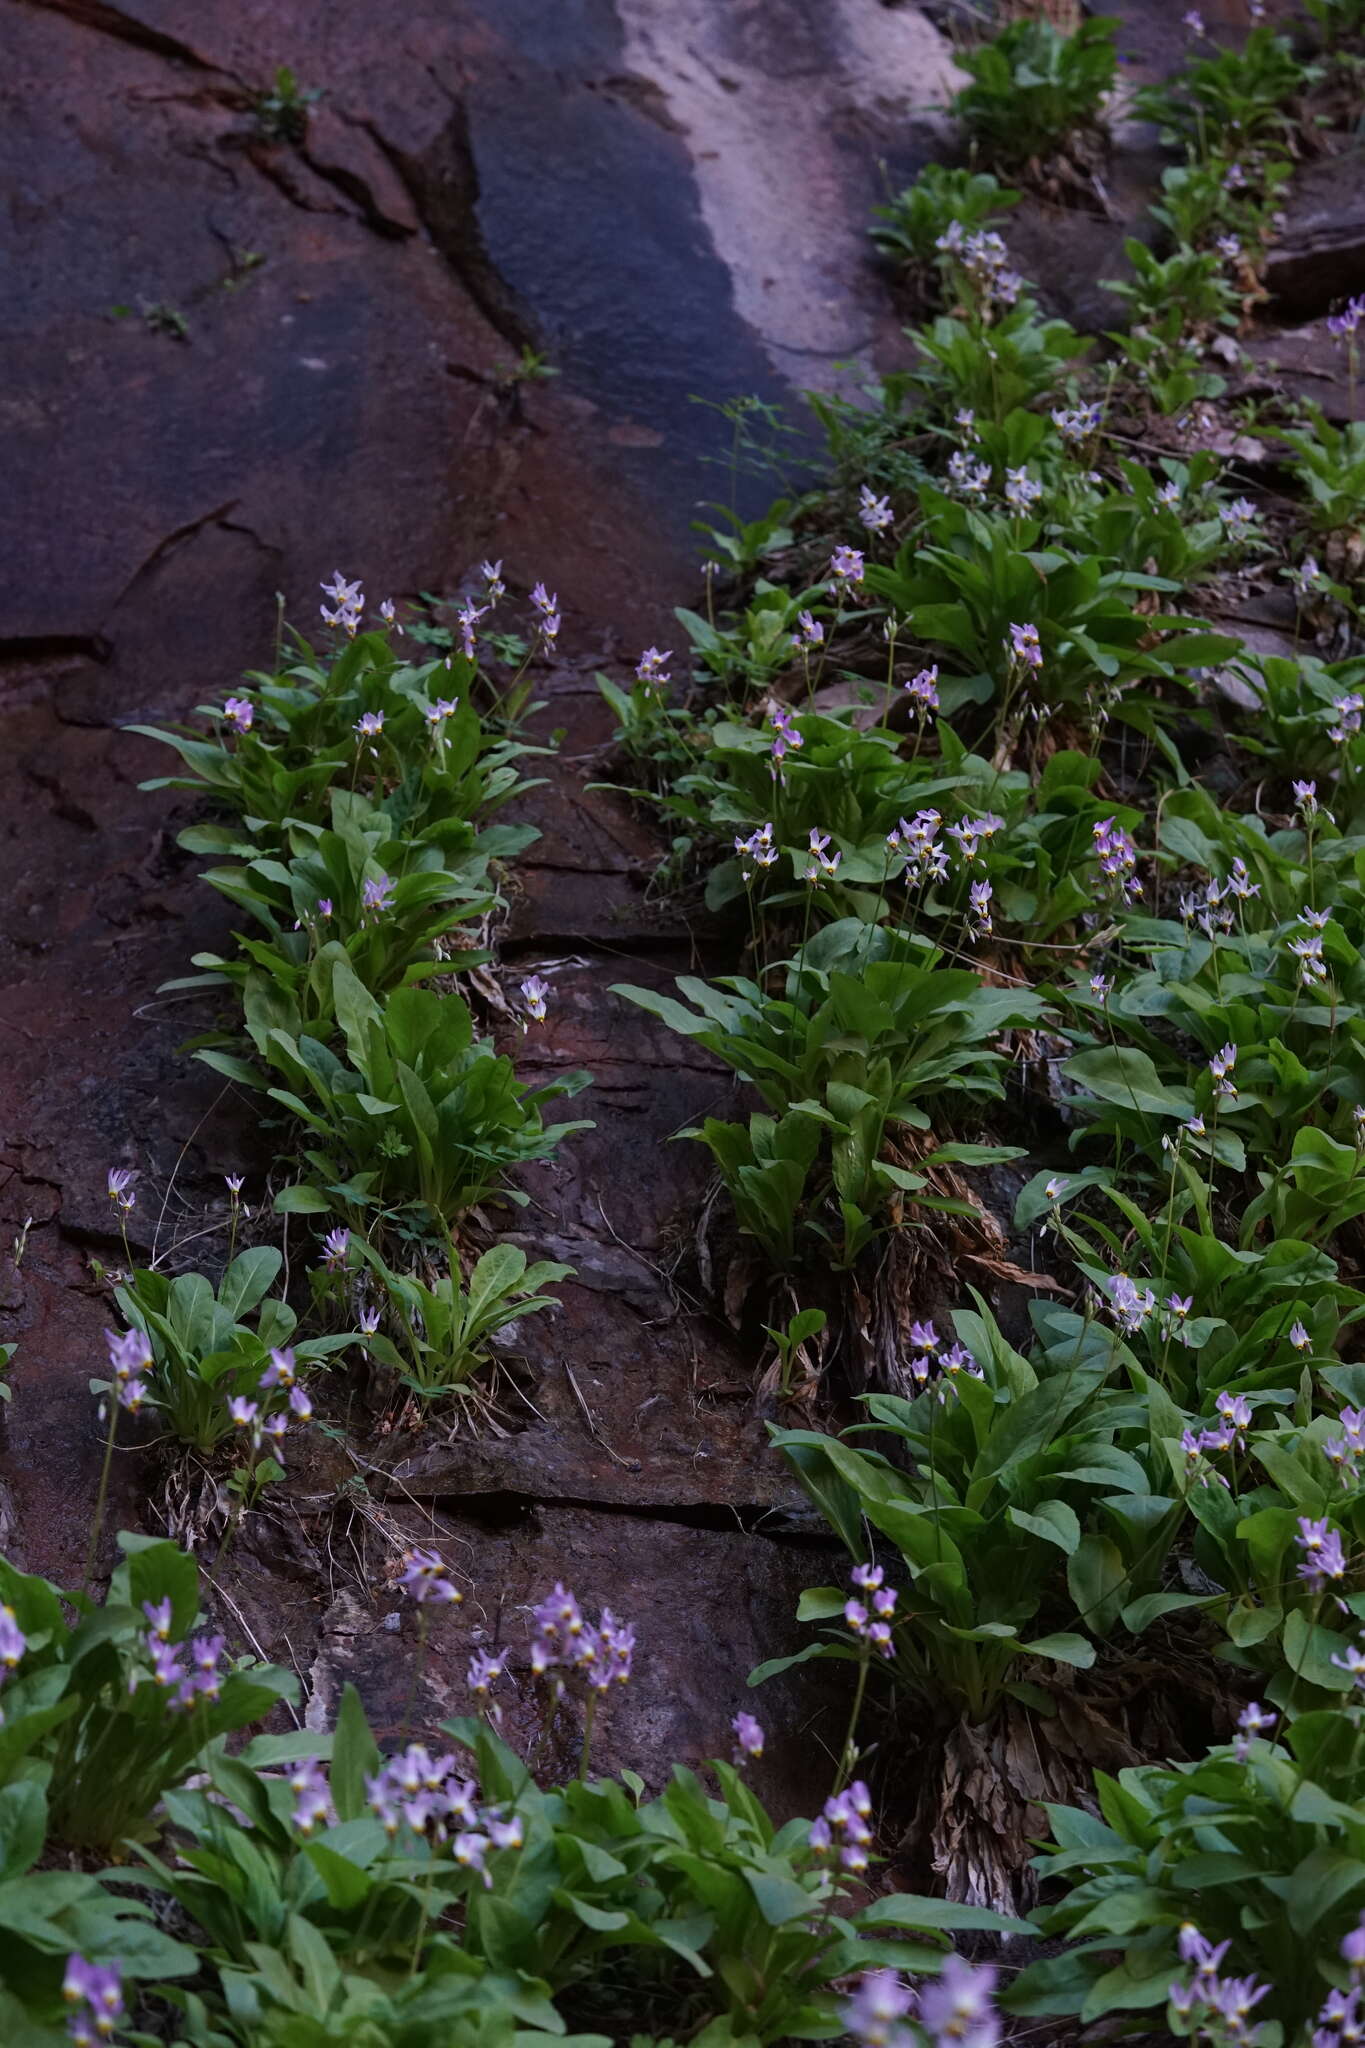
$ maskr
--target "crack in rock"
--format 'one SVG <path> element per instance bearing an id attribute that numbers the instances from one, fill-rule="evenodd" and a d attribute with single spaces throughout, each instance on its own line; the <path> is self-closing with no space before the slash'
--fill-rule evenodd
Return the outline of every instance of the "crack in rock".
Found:
<path id="1" fill-rule="evenodd" d="M 40 11 L 59 15 L 79 25 L 194 69 L 207 72 L 219 71 L 219 67 L 210 64 L 188 45 L 177 38 L 125 14 L 105 0 L 24 0 L 24 4 L 36 7 Z"/>
<path id="2" fill-rule="evenodd" d="M 402 150 L 368 120 L 362 125 L 397 174 L 429 239 L 471 300 L 498 334 L 518 351 L 536 346 L 538 337 L 531 316 L 494 263 L 484 241 L 477 214 L 479 183 L 466 110 L 454 100 L 450 119 L 432 144 L 418 156 Z"/>

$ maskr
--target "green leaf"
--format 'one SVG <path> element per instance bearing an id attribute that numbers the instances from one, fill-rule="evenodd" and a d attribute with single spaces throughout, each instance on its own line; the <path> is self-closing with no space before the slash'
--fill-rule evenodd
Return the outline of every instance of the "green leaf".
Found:
<path id="1" fill-rule="evenodd" d="M 354 1685 L 348 1681 L 344 1687 L 336 1721 L 330 1777 L 332 1796 L 337 1813 L 342 1822 L 358 1818 L 368 1811 L 365 1780 L 377 1774 L 380 1764 L 380 1753 L 369 1726 L 359 1694 Z"/>
<path id="2" fill-rule="evenodd" d="M 1079 1669 L 1089 1669 L 1094 1665 L 1095 1646 L 1079 1635 L 1062 1632 L 1020 1645 L 1024 1653 L 1067 1664 Z"/>
<path id="3" fill-rule="evenodd" d="M 1301 1936 L 1306 1936 L 1341 1903 L 1365 1887 L 1365 1863 L 1339 1846 L 1323 1843 L 1299 1863 L 1288 1882 L 1284 1895 L 1291 1927 Z"/>
<path id="4" fill-rule="evenodd" d="M 1153 1592 L 1130 1602 L 1120 1610 L 1120 1617 L 1125 1628 L 1134 1635 L 1141 1634 L 1157 1619 L 1169 1613 L 1207 1604 L 1207 1599 L 1196 1595 L 1172 1592 Z"/>
<path id="5" fill-rule="evenodd" d="M 1037 1935 L 1038 1929 L 1033 1922 L 999 1913 L 991 1909 L 966 1905 L 950 1900 L 903 1893 L 890 1893 L 876 1900 L 859 1914 L 855 1923 L 861 1931 L 891 1927 L 908 1928 L 917 1931 L 991 1931 L 1002 1933 Z"/>
<path id="6" fill-rule="evenodd" d="M 1135 1047 L 1110 1045 L 1074 1056 L 1065 1064 L 1064 1073 L 1092 1096 L 1126 1109 L 1187 1121 L 1196 1112 L 1193 1094 L 1187 1089 L 1173 1089 L 1162 1082 L 1151 1056 Z"/>
<path id="7" fill-rule="evenodd" d="M 29 1780 L 6 1785 L 0 1792 L 0 1880 L 19 1878 L 31 1868 L 43 1851 L 47 1827 L 47 1802 L 41 1784 Z"/>
<path id="8" fill-rule="evenodd" d="M 340 1911 L 351 1912 L 365 1900 L 371 1890 L 373 1881 L 369 1873 L 321 1840 L 305 1839 L 302 1844 L 303 1852 L 323 1881 L 329 1904 Z"/>
<path id="9" fill-rule="evenodd" d="M 236 1323 L 257 1305 L 278 1276 L 283 1262 L 281 1250 L 274 1246 L 263 1245 L 250 1248 L 237 1256 L 224 1274 L 218 1289 L 219 1302 Z"/>
<path id="10" fill-rule="evenodd" d="M 796 1666 L 818 1659 L 857 1661 L 857 1652 L 849 1646 L 837 1643 L 811 1643 L 793 1655 L 765 1661 L 750 1672 L 747 1683 L 751 1688 Z"/>
<path id="11" fill-rule="evenodd" d="M 780 1927 L 794 1920 L 806 1921 L 812 1910 L 812 1894 L 793 1879 L 776 1873 L 747 1869 L 743 1873 L 764 1920 L 770 1927 Z"/>
<path id="12" fill-rule="evenodd" d="M 1075 1551 L 1081 1540 L 1080 1524 L 1074 1510 L 1065 1502 L 1055 1499 L 1041 1502 L 1033 1513 L 1011 1506 L 1007 1511 L 1007 1520 L 1015 1526 L 1028 1531 L 1059 1548 L 1069 1556 Z"/>
<path id="13" fill-rule="evenodd" d="M 1110 1538 L 1091 1533 L 1084 1536 L 1076 1552 L 1069 1560 L 1067 1571 L 1068 1589 L 1078 1611 L 1078 1618 L 1097 1634 L 1105 1634 L 1118 1614 L 1128 1577 L 1122 1554 Z"/>
<path id="14" fill-rule="evenodd" d="M 848 1597 L 843 1589 L 836 1587 L 816 1587 L 803 1590 L 799 1597 L 797 1611 L 797 1621 L 819 1621 L 841 1616 Z"/>
<path id="15" fill-rule="evenodd" d="M 294 1184 L 281 1189 L 274 1199 L 274 1208 L 277 1214 L 327 1214 L 335 1207 L 319 1189 L 307 1184 Z"/>

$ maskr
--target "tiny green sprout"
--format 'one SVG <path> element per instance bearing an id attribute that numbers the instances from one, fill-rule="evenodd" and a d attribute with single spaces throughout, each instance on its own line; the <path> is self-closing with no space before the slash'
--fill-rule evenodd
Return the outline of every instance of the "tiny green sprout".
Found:
<path id="1" fill-rule="evenodd" d="M 283 65 L 277 68 L 270 88 L 258 94 L 252 102 L 252 110 L 258 129 L 268 140 L 298 145 L 305 137 L 312 106 L 322 98 L 321 88 L 304 88 L 290 67 Z"/>
<path id="2" fill-rule="evenodd" d="M 516 362 L 499 370 L 497 380 L 501 387 L 509 389 L 525 384 L 549 380 L 559 375 L 560 371 L 548 361 L 547 356 L 526 344 Z"/>
<path id="3" fill-rule="evenodd" d="M 265 264 L 266 258 L 263 252 L 234 247 L 229 250 L 231 268 L 221 281 L 221 289 L 226 292 L 238 290 Z"/>
<path id="4" fill-rule="evenodd" d="M 163 334 L 178 341 L 187 342 L 189 338 L 189 328 L 187 319 L 179 310 L 168 304 L 158 302 L 142 306 L 142 318 L 149 332 Z"/>

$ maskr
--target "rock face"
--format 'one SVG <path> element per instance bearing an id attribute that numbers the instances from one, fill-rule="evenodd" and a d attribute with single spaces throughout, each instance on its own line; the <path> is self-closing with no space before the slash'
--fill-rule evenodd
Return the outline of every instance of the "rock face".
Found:
<path id="1" fill-rule="evenodd" d="M 1306 169 L 1295 181 L 1280 238 L 1271 251 L 1265 280 L 1278 312 L 1287 321 L 1319 319 L 1365 288 L 1365 186 L 1358 149 L 1344 158 L 1329 157 Z"/>
<path id="2" fill-rule="evenodd" d="M 456 590 L 483 554 L 501 558 L 514 597 L 543 575 L 564 599 L 566 663 L 543 683 L 567 755 L 527 809 L 544 835 L 517 878 L 507 952 L 554 984 L 553 1020 L 526 1053 L 533 1067 L 588 1066 L 595 1129 L 532 1179 L 525 1243 L 576 1267 L 560 1316 L 524 1326 L 517 1374 L 529 1404 L 509 1433 L 449 1442 L 430 1429 L 387 1443 L 365 1473 L 373 1518 L 332 1520 L 350 1465 L 299 1469 L 213 1589 L 223 1622 L 310 1675 L 315 1700 L 353 1666 L 378 1710 L 409 1683 L 413 1645 L 382 1625 L 396 1544 L 423 1536 L 466 1564 L 469 1606 L 516 1637 L 516 1608 L 557 1575 L 638 1622 L 642 1680 L 602 1751 L 658 1780 L 668 1758 L 721 1752 L 751 1664 L 796 1645 L 795 1592 L 829 1567 L 809 1550 L 811 1524 L 752 1406 L 752 1349 L 673 1292 L 666 1273 L 705 1189 L 701 1160 L 668 1136 L 723 1098 L 728 1083 L 607 993 L 614 979 L 664 982 L 688 965 L 685 928 L 646 897 L 657 841 L 627 806 L 589 790 L 585 757 L 608 731 L 592 671 L 679 636 L 669 609 L 694 597 L 692 516 L 704 498 L 764 504 L 775 485 L 728 473 L 733 429 L 717 408 L 747 392 L 794 421 L 798 393 L 895 334 L 863 232 L 870 203 L 930 154 L 951 69 L 948 41 L 917 9 L 588 0 L 566 9 L 520 0 L 0 0 L 5 69 L 0 145 L 10 261 L 0 379 L 8 483 L 0 509 L 0 679 L 8 715 L 0 776 L 9 871 L 0 907 L 4 1242 L 31 1222 L 21 1261 L 0 1269 L 0 1334 L 19 1343 L 0 1453 L 14 1551 L 28 1568 L 79 1581 L 102 1451 L 87 1379 L 102 1371 L 107 1295 L 92 1267 L 124 1256 L 103 1178 L 115 1163 L 139 1169 L 133 1255 L 210 1266 L 224 1253 L 222 1174 L 242 1171 L 259 1199 L 264 1159 L 250 1110 L 177 1049 L 208 1013 L 156 988 L 230 935 L 231 918 L 174 844 L 185 803 L 136 789 L 167 762 L 124 725 L 177 719 L 273 658 L 279 614 L 310 626 L 320 580 L 339 566 L 396 599 Z M 116 1458 L 114 1524 L 158 1526 L 167 1504 L 155 1464 L 134 1449 Z M 320 96 L 290 138 L 259 107 L 281 66 Z M 431 1655 L 428 1706 L 456 1707 L 473 1624 Z M 328 1531 L 348 1525 L 370 1576 L 343 1593 L 326 1563 Z M 806 1796 L 797 1737 L 772 1765 L 778 1798 Z M 560 374 L 524 383 L 511 373 L 529 349 Z"/>

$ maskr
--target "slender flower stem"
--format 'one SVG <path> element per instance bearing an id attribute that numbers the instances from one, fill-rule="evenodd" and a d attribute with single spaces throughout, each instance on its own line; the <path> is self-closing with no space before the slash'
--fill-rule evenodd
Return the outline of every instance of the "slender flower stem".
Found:
<path id="1" fill-rule="evenodd" d="M 419 1628 L 418 1653 L 404 1711 L 399 1740 L 406 1743 L 408 1739 L 418 1692 L 424 1672 L 427 1654 L 429 1630 L 429 1618 L 425 1604 L 418 1608 Z"/>
<path id="2" fill-rule="evenodd" d="M 858 1678 L 832 1796 L 838 1796 L 851 1777 L 857 1760 L 855 1738 L 865 1694 L 871 1655 L 870 1645 L 864 1640 L 861 1646 Z"/>
<path id="3" fill-rule="evenodd" d="M 580 1754 L 579 1769 L 580 1778 L 586 1779 L 590 1762 L 592 1740 L 598 1700 L 598 1694 L 594 1691 L 588 1694 L 585 1709 L 584 1731 Z"/>
<path id="4" fill-rule="evenodd" d="M 93 1516 L 83 1576 L 83 1591 L 89 1591 L 95 1567 L 102 1530 L 117 1429 L 119 1406 L 116 1390 L 111 1386 L 109 1394 L 110 1410 L 109 1426 L 106 1437 L 101 1473 Z"/>

